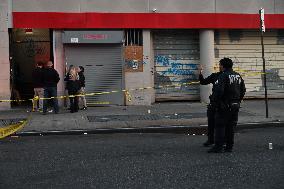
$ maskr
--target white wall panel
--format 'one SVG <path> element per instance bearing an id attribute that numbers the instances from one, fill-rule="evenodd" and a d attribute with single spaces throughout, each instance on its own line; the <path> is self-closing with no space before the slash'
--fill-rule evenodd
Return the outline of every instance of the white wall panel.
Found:
<path id="1" fill-rule="evenodd" d="M 155 8 L 157 9 L 157 13 L 164 12 L 189 12 L 198 13 L 198 12 L 202 13 L 211 12 L 215 12 L 215 2 L 211 0 L 151 0 L 150 3 L 150 11 L 154 9 Z"/>
<path id="2" fill-rule="evenodd" d="M 6 32 L 0 32 L 0 48 L 6 47 L 4 48 L 9 48 L 9 42 L 8 33 Z"/>
<path id="3" fill-rule="evenodd" d="M 13 11 L 16 12 L 80 12 L 80 1 L 78 0 L 13 0 Z"/>
<path id="4" fill-rule="evenodd" d="M 0 32 L 2 31 L 7 32 L 8 30 L 8 6 L 7 2 L 9 1 L 6 0 L 0 0 Z"/>
<path id="5" fill-rule="evenodd" d="M 154 71 L 154 64 L 152 58 L 152 49 L 151 32 L 148 30 L 144 30 L 143 33 L 143 72 L 125 72 L 125 87 L 127 90 L 132 89 L 137 89 L 143 87 L 153 87 L 154 82 L 153 69 Z M 149 88 L 151 89 L 139 90 L 129 91 L 131 98 L 131 102 L 127 97 L 126 104 L 127 105 L 152 105 L 150 104 L 154 102 L 154 96 L 155 96 L 153 88 Z"/>
<path id="6" fill-rule="evenodd" d="M 255 97 L 262 98 L 264 94 L 264 90 L 262 68 L 262 53 L 260 41 L 260 36 L 259 32 L 255 30 L 253 31 L 230 30 L 215 32 L 215 62 L 217 66 L 220 59 L 224 57 L 229 57 L 233 59 L 234 63 L 234 69 L 238 71 L 242 74 L 246 84 L 247 90 L 246 98 L 250 98 Z M 284 98 L 284 35 L 283 30 L 275 30 L 271 31 L 267 31 L 264 36 L 265 53 L 267 78 L 268 96 L 271 98 Z"/>
<path id="7" fill-rule="evenodd" d="M 283 15 L 284 11 L 284 0 L 275 0 L 275 14 L 281 14 L 282 13 Z"/>
<path id="8" fill-rule="evenodd" d="M 54 62 L 54 67 L 57 71 L 58 72 L 61 79 L 57 85 L 57 92 L 58 96 L 65 95 L 65 84 L 64 80 L 65 74 L 65 63 L 64 50 L 62 40 L 62 31 L 60 30 L 54 30 L 53 33 L 53 44 Z M 58 101 L 60 106 L 63 106 L 63 100 L 60 100 Z"/>
<path id="9" fill-rule="evenodd" d="M 8 0 L 0 0 L 0 69 L 0 99 L 9 100 L 10 98 L 10 71 L 9 52 L 9 48 L 8 41 L 9 43 L 8 30 L 8 12 L 9 8 L 8 5 Z M 0 103 L 0 110 L 10 108 L 10 103 Z"/>
<path id="10" fill-rule="evenodd" d="M 284 1 L 282 0 L 209 0 L 79 0 L 13 0 L 13 11 L 16 12 L 152 12 L 153 9 L 157 9 L 157 13 L 163 13 L 165 12 L 170 13 L 177 12 L 186 13 L 184 12 L 193 13 L 215 13 L 213 12 L 222 13 L 258 13 L 258 10 L 262 7 L 264 8 L 266 13 L 284 13 Z"/>
<path id="11" fill-rule="evenodd" d="M 85 1 L 81 1 L 81 12 L 147 12 L 148 10 L 148 0 L 101 0 L 95 0 L 97 1 L 91 0 L 83 0 Z"/>
<path id="12" fill-rule="evenodd" d="M 265 9 L 265 13 L 274 13 L 274 0 L 216 0 L 216 12 L 219 13 L 252 13 L 257 14 L 259 10 L 261 7 Z"/>

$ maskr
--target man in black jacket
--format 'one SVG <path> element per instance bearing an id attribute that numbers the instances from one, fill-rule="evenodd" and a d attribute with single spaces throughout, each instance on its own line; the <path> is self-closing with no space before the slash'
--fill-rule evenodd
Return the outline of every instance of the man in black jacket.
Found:
<path id="1" fill-rule="evenodd" d="M 44 95 L 44 92 L 42 78 L 42 74 L 43 68 L 42 70 L 43 64 L 43 62 L 38 62 L 35 67 L 35 68 L 32 73 L 32 78 L 34 90 L 34 97 L 36 97 L 39 99 L 37 100 L 33 100 L 33 111 L 42 111 L 43 109 L 43 101 L 42 99 Z"/>
<path id="2" fill-rule="evenodd" d="M 208 151 L 210 153 L 219 153 L 224 151 L 223 147 L 224 143 L 226 145 L 225 150 L 227 152 L 232 152 L 233 147 L 234 143 L 234 128 L 236 127 L 238 119 L 238 114 L 241 102 L 245 94 L 246 90 L 244 82 L 242 78 L 239 73 L 233 71 L 232 66 L 233 68 L 233 63 L 231 59 L 227 58 L 220 59 L 220 64 L 222 65 L 224 70 L 222 74 L 220 74 L 215 84 L 213 91 L 212 97 L 213 105 L 216 109 L 215 120 L 215 146 Z"/>
<path id="3" fill-rule="evenodd" d="M 203 142 L 203 146 L 207 147 L 213 145 L 214 143 L 214 134 L 215 116 L 215 108 L 211 105 L 213 104 L 212 99 L 212 94 L 209 96 L 210 102 L 207 107 L 207 111 L 208 127 L 208 131 L 207 133 L 208 139 L 204 144 Z M 220 66 L 220 68 L 219 72 L 213 73 L 207 77 L 205 78 L 204 78 L 202 73 L 203 69 L 200 65 L 199 72 L 199 80 L 201 85 L 204 85 L 213 84 L 212 92 L 215 86 L 215 82 L 216 82 L 218 77 L 222 72 L 222 66 Z"/>
<path id="4" fill-rule="evenodd" d="M 57 84 L 59 81 L 60 80 L 58 72 L 52 67 L 53 65 L 52 61 L 48 61 L 46 64 L 45 69 L 44 67 L 42 77 L 43 81 L 44 93 L 44 98 L 56 97 L 57 98 L 52 98 L 53 104 L 54 113 L 58 114 L 59 110 L 57 96 Z M 46 114 L 47 112 L 47 101 L 48 100 L 44 99 L 43 104 L 43 114 Z"/>

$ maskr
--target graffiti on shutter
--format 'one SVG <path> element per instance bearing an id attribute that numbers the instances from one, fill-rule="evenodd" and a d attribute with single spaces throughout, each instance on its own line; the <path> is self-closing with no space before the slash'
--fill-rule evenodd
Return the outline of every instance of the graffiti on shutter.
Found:
<path id="1" fill-rule="evenodd" d="M 197 71 L 199 63 L 199 35 L 197 31 L 193 30 L 160 30 L 154 32 L 154 43 L 155 65 L 155 75 L 154 80 L 156 91 L 156 101 L 171 100 L 194 100 L 199 99 L 199 84 L 192 84 L 192 82 L 196 82 L 198 80 L 198 76 Z"/>

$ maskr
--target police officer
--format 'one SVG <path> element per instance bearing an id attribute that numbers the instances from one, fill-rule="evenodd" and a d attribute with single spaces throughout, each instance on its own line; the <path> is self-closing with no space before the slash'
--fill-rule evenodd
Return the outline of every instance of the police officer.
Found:
<path id="1" fill-rule="evenodd" d="M 208 126 L 208 130 L 207 134 L 208 138 L 206 142 L 202 144 L 206 147 L 213 145 L 214 143 L 214 133 L 215 115 L 215 108 L 211 105 L 215 103 L 212 102 L 212 94 L 209 96 L 210 102 L 207 107 L 207 112 Z M 212 74 L 205 78 L 204 78 L 202 73 L 203 69 L 202 66 L 200 66 L 199 71 L 199 80 L 201 85 L 204 85 L 213 84 L 213 88 L 212 91 L 215 91 L 213 90 L 215 87 L 215 82 L 216 82 L 218 77 L 222 72 L 222 67 L 223 66 L 219 65 L 219 72 L 213 73 Z"/>
<path id="2" fill-rule="evenodd" d="M 211 98 L 214 103 L 213 105 L 216 109 L 215 118 L 215 145 L 207 152 L 212 153 L 218 153 L 226 151 L 227 152 L 232 152 L 233 147 L 234 143 L 234 128 L 236 127 L 238 119 L 238 114 L 241 102 L 244 96 L 246 91 L 244 81 L 239 73 L 233 71 L 232 66 L 233 68 L 233 63 L 231 59 L 227 58 L 220 59 L 220 64 L 223 68 L 223 73 L 220 74 L 215 84 L 214 90 Z M 223 149 L 223 145 L 226 145 L 225 149 Z"/>

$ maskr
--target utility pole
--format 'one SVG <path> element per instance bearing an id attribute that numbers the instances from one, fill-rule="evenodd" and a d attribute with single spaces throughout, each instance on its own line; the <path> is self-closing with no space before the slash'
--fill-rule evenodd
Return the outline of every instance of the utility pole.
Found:
<path id="1" fill-rule="evenodd" d="M 268 105 L 267 90 L 266 73 L 265 59 L 264 54 L 264 48 L 263 35 L 265 31 L 264 13 L 264 9 L 262 7 L 259 11 L 260 19 L 260 23 L 261 39 L 262 52 L 263 68 L 263 74 L 264 82 L 265 96 L 265 100 L 266 114 L 266 118 L 268 118 Z"/>

